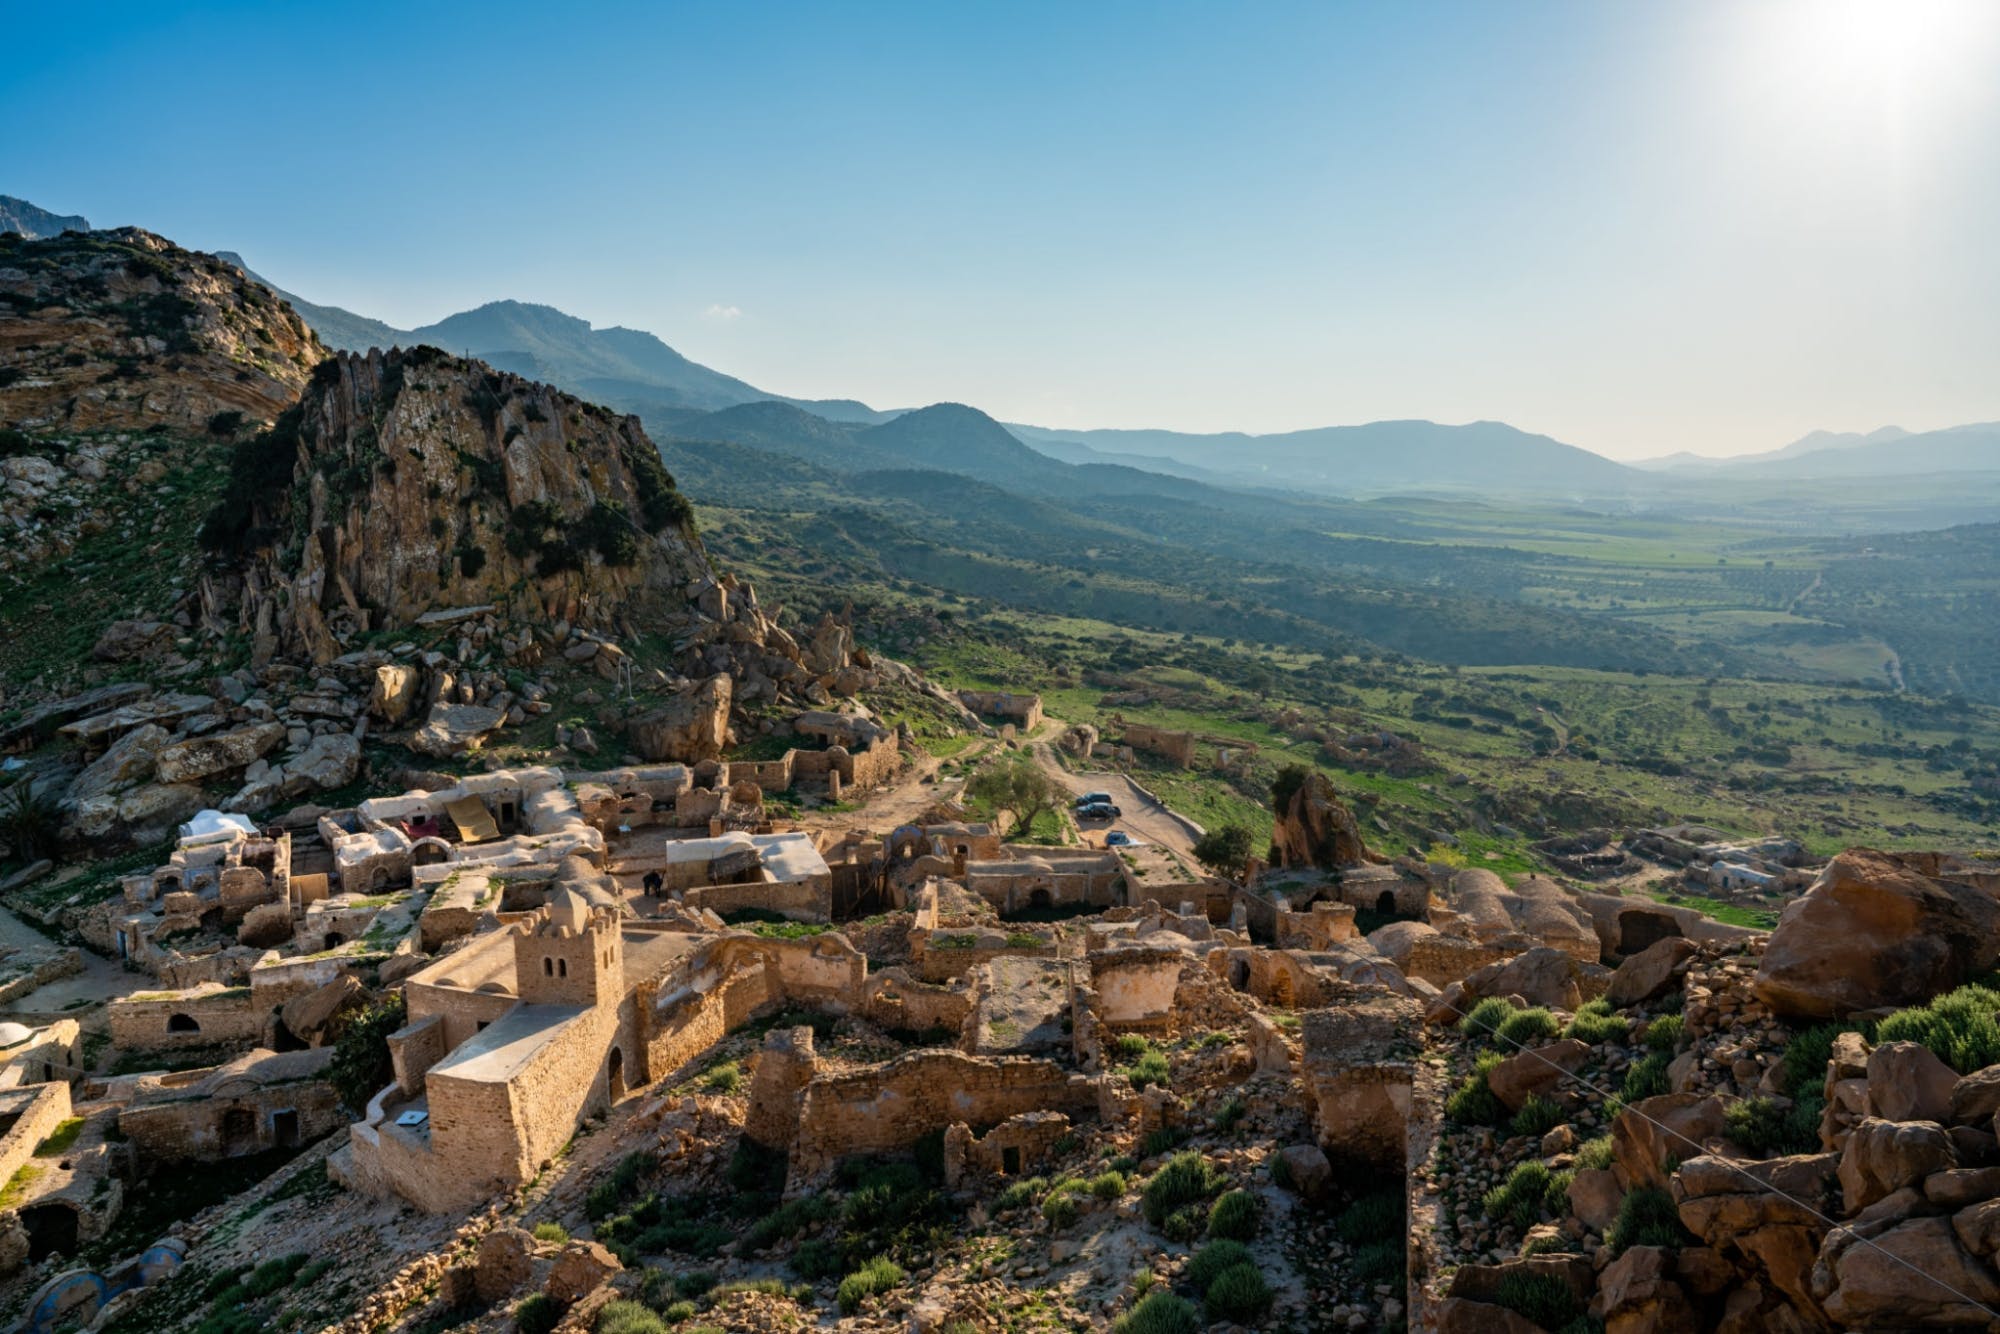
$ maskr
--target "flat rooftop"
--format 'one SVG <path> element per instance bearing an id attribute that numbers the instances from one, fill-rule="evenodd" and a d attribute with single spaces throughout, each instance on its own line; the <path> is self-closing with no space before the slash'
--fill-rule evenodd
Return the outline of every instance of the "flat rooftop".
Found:
<path id="1" fill-rule="evenodd" d="M 447 1077 L 470 1082 L 505 1084 L 512 1081 L 548 1043 L 552 1042 L 563 1029 L 586 1012 L 582 1006 L 520 1003 L 462 1044 L 430 1070 L 427 1078 Z"/>

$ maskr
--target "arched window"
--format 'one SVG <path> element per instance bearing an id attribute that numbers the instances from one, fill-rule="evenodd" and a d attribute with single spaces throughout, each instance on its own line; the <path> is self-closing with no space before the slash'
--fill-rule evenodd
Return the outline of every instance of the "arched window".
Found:
<path id="1" fill-rule="evenodd" d="M 177 1012 L 170 1015 L 166 1026 L 169 1033 L 200 1033 L 199 1023 L 190 1015 Z"/>
<path id="2" fill-rule="evenodd" d="M 567 959 L 559 959 L 557 963 L 558 976 L 566 978 L 567 974 Z"/>
<path id="3" fill-rule="evenodd" d="M 554 976 L 554 962 L 552 958 L 545 957 L 543 961 L 545 976 Z"/>

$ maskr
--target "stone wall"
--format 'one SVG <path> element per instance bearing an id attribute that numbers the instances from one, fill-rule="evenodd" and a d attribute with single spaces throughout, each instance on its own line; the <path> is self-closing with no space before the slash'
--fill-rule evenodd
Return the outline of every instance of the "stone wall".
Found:
<path id="1" fill-rule="evenodd" d="M 788 1194 L 824 1180 L 842 1158 L 859 1154 L 906 1154 L 921 1138 L 957 1123 L 988 1126 L 1028 1112 L 1061 1111 L 1072 1116 L 1095 1115 L 1099 1099 L 1093 1081 L 1049 1062 L 1026 1058 L 981 1058 L 939 1048 L 910 1052 L 874 1070 L 815 1078 L 805 1089 L 790 1159 Z"/>
<path id="2" fill-rule="evenodd" d="M 0 1136 L 0 1181 L 11 1181 L 17 1171 L 31 1160 L 35 1149 L 65 1120 L 72 1115 L 71 1091 L 67 1082 L 39 1083 L 17 1091 L 0 1093 L 0 1119 L 12 1116 L 13 1121 Z"/>
<path id="3" fill-rule="evenodd" d="M 281 1147 L 281 1139 L 293 1144 L 307 1143 L 340 1128 L 348 1119 L 334 1087 L 321 1079 L 305 1079 L 267 1087 L 246 1086 L 230 1093 L 130 1108 L 120 1113 L 117 1126 L 143 1157 L 167 1161 L 216 1161 Z"/>
<path id="4" fill-rule="evenodd" d="M 1409 1124 L 1414 1106 L 1413 1087 L 1422 1008 L 1405 998 L 1356 996 L 1338 1008 L 1308 1011 L 1302 1023 L 1304 1081 L 1321 1146 L 1331 1159 L 1387 1173 L 1404 1173 L 1409 1154 Z"/>
<path id="5" fill-rule="evenodd" d="M 958 692 L 959 701 L 975 714 L 1002 719 L 1011 722 L 1024 731 L 1032 730 L 1044 720 L 1043 702 L 1038 694 L 1017 694 L 1009 692 L 962 690 Z"/>
<path id="6" fill-rule="evenodd" d="M 1140 943 L 1091 953 L 1088 960 L 1097 1001 L 1096 1009 L 1104 1024 L 1116 1028 L 1163 1027 L 1170 1019 L 1183 965 L 1188 957 L 1183 950 L 1170 946 L 1149 947 Z"/>
<path id="7" fill-rule="evenodd" d="M 258 1041 L 263 1035 L 269 1011 L 254 1001 L 250 987 L 206 988 L 184 993 L 142 993 L 109 1002 L 105 1011 L 113 1044 L 123 1050 L 161 1050 Z"/>
<path id="8" fill-rule="evenodd" d="M 815 877 L 788 883 L 760 880 L 741 883 L 687 888 L 681 893 L 682 900 L 690 909 L 709 909 L 723 916 L 747 907 L 778 913 L 794 921 L 823 924 L 831 919 L 831 877 Z"/>
<path id="9" fill-rule="evenodd" d="M 1491 943 L 1481 943 L 1455 936 L 1439 934 L 1419 938 L 1412 942 L 1407 959 L 1400 964 L 1406 976 L 1417 978 L 1440 987 L 1459 981 L 1478 968 L 1513 957 L 1524 948 L 1519 942 L 1496 941 Z"/>

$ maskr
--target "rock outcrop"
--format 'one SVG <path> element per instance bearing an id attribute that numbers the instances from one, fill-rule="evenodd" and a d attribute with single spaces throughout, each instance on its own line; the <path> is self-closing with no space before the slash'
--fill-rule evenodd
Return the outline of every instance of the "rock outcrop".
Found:
<path id="1" fill-rule="evenodd" d="M 1938 858 L 1853 849 L 1832 860 L 1809 891 L 1786 907 L 1765 951 L 1756 982 L 1756 993 L 1779 1014 L 1829 1019 L 1868 1009 L 1916 1004 L 1970 980 L 2000 962 L 2000 903 L 1981 888 L 1936 877 Z"/>
<path id="2" fill-rule="evenodd" d="M 1354 816 L 1322 774 L 1315 772 L 1303 777 L 1277 814 L 1272 841 L 1281 865 L 1334 868 L 1366 863 L 1379 864 L 1386 860 L 1370 852 Z"/>
<path id="3" fill-rule="evenodd" d="M 36 241 L 0 234 L 0 372 L 0 422 L 31 431 L 161 429 L 180 434 L 225 433 L 274 419 L 293 401 L 327 350 L 294 311 L 236 269 L 211 256 L 188 251 L 141 229 L 69 233 Z"/>

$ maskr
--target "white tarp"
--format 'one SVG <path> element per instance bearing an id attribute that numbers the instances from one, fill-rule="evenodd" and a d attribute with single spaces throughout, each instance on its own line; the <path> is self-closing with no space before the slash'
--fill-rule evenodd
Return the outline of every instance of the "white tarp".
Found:
<path id="1" fill-rule="evenodd" d="M 256 826 L 247 816 L 205 809 L 199 812 L 188 822 L 179 827 L 179 840 L 182 846 L 198 846 L 216 842 L 231 841 L 242 836 L 253 836 L 257 833 Z"/>

